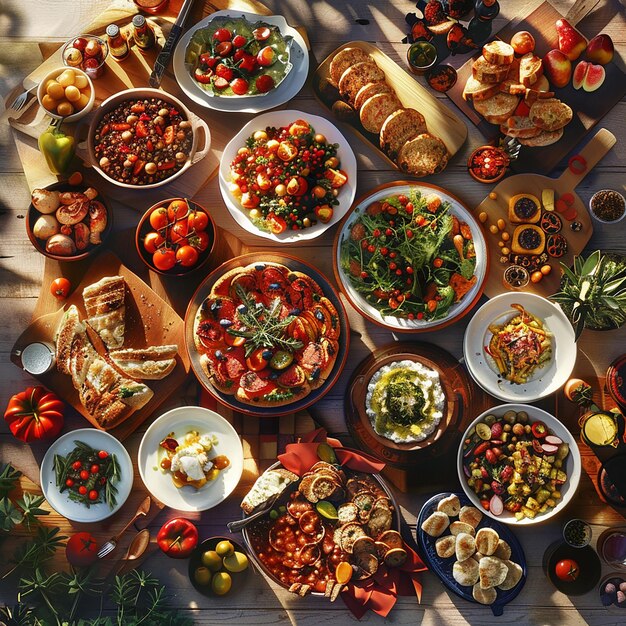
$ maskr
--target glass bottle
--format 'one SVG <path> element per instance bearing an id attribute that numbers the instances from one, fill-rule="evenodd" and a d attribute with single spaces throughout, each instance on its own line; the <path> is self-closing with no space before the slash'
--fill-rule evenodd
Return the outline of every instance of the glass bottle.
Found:
<path id="1" fill-rule="evenodd" d="M 143 15 L 138 14 L 134 16 L 132 20 L 134 41 L 140 52 L 144 52 L 153 47 L 156 41 L 154 31 Z"/>
<path id="2" fill-rule="evenodd" d="M 500 9 L 499 4 L 497 0 L 477 0 L 475 7 L 475 11 L 476 15 L 480 20 L 489 21 L 494 19 L 499 13 Z"/>
<path id="3" fill-rule="evenodd" d="M 109 51 L 115 60 L 120 61 L 124 60 L 128 55 L 130 51 L 130 48 L 127 41 L 116 24 L 110 24 L 106 29 L 106 35 L 107 35 Z"/>

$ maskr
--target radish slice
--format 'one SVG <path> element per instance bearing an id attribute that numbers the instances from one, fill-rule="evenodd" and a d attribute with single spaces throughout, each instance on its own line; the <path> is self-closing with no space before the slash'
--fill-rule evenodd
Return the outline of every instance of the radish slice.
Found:
<path id="1" fill-rule="evenodd" d="M 546 443 L 542 445 L 543 452 L 550 455 L 555 454 L 558 450 L 559 446 L 548 443 Z"/>
<path id="2" fill-rule="evenodd" d="M 558 446 L 562 444 L 563 442 L 558 436 L 554 435 L 548 435 L 544 438 L 545 443 Z"/>
<path id="3" fill-rule="evenodd" d="M 493 495 L 491 499 L 489 504 L 489 508 L 492 513 L 497 516 L 502 515 L 504 508 L 503 502 L 501 497 L 497 495 Z"/>

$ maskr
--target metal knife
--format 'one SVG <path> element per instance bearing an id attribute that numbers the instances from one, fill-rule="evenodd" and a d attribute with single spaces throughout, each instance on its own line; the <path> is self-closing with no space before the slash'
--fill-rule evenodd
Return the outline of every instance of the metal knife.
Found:
<path id="1" fill-rule="evenodd" d="M 156 59 L 155 66 L 150 76 L 149 81 L 150 87 L 157 88 L 161 85 L 162 78 L 178 40 L 182 33 L 185 20 L 193 3 L 193 0 L 185 0 L 182 6 L 178 16 L 172 28 L 164 46 Z"/>

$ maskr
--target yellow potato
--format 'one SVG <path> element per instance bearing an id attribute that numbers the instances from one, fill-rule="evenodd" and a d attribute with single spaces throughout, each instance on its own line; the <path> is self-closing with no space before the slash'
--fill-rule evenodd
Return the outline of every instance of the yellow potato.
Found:
<path id="1" fill-rule="evenodd" d="M 66 101 L 63 101 L 57 105 L 57 114 L 61 116 L 69 116 L 74 112 L 74 108 L 72 104 Z"/>
<path id="2" fill-rule="evenodd" d="M 81 94 L 81 95 L 78 101 L 74 103 L 74 105 L 77 110 L 81 110 L 85 108 L 87 105 L 89 101 L 89 97 L 85 94 Z"/>
<path id="3" fill-rule="evenodd" d="M 67 68 L 62 74 L 57 77 L 57 82 L 64 87 L 66 87 L 74 84 L 75 78 L 75 74 L 73 70 Z"/>
<path id="4" fill-rule="evenodd" d="M 64 97 L 64 87 L 57 82 L 53 80 L 49 82 L 46 88 L 46 92 L 52 99 L 58 100 Z"/>
<path id="5" fill-rule="evenodd" d="M 50 111 L 54 111 L 56 108 L 58 104 L 57 100 L 46 94 L 42 97 L 42 104 L 44 108 Z"/>
<path id="6" fill-rule="evenodd" d="M 87 77 L 81 74 L 76 74 L 74 84 L 77 88 L 82 90 L 88 87 L 88 82 Z"/>
<path id="7" fill-rule="evenodd" d="M 70 85 L 65 88 L 65 97 L 69 102 L 73 103 L 78 101 L 81 97 L 81 93 L 79 89 L 74 85 Z"/>

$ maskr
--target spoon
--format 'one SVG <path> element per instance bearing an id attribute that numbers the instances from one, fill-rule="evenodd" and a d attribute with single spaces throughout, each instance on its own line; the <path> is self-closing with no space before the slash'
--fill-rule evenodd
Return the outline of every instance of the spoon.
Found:
<path id="1" fill-rule="evenodd" d="M 129 564 L 143 556 L 150 544 L 150 532 L 147 528 L 140 531 L 135 535 L 128 548 L 125 554 L 109 577 L 113 578 L 117 575 Z"/>

